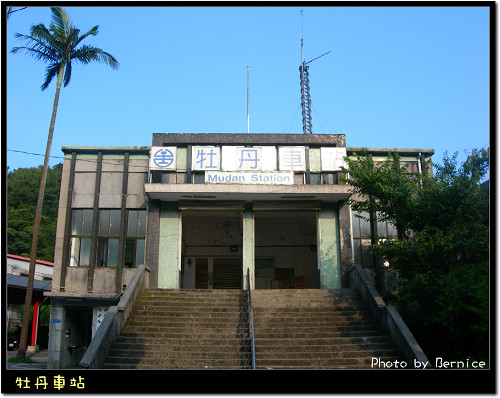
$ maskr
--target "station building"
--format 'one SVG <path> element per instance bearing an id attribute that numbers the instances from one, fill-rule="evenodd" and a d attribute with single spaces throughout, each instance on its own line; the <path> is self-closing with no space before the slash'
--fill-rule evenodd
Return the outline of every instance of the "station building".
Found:
<path id="1" fill-rule="evenodd" d="M 371 225 L 356 216 L 345 202 L 351 189 L 341 181 L 344 157 L 365 153 L 377 160 L 385 160 L 388 153 L 399 153 L 402 162 L 415 172 L 425 169 L 434 150 L 427 149 L 369 148 L 347 148 L 344 135 L 303 134 L 153 134 L 152 146 L 144 147 L 63 147 L 64 163 L 60 195 L 51 299 L 51 324 L 49 343 L 49 368 L 61 368 L 76 365 L 88 346 L 108 307 L 116 304 L 138 266 L 144 264 L 149 272 L 149 287 L 165 289 L 239 289 L 246 285 L 247 270 L 251 289 L 338 289 L 346 286 L 346 273 L 356 262 L 368 269 L 374 267 L 369 248 L 375 227 L 380 238 L 398 234 L 390 224 Z"/>

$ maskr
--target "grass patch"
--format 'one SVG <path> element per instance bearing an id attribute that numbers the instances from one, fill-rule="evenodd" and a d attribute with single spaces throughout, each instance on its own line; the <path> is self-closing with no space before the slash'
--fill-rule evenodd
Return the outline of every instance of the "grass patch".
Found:
<path id="1" fill-rule="evenodd" d="M 11 363 L 24 363 L 29 364 L 33 363 L 33 360 L 31 358 L 23 357 L 25 358 L 21 357 L 14 356 L 9 358 L 8 357 L 8 362 Z"/>

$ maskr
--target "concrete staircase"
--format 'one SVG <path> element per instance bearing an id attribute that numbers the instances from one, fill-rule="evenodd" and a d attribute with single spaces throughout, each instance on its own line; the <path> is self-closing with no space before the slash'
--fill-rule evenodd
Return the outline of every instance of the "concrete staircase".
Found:
<path id="1" fill-rule="evenodd" d="M 118 369 L 241 369 L 250 368 L 250 345 L 246 315 L 246 292 L 242 293 L 238 290 L 148 290 L 139 296 L 130 318 L 118 339 L 114 342 L 103 367 Z M 370 369 L 372 356 L 385 361 L 398 359 L 398 355 L 389 338 L 380 331 L 368 310 L 353 289 L 333 290 L 252 290 L 256 360 L 256 369 Z"/>
<path id="2" fill-rule="evenodd" d="M 103 367 L 110 369 L 242 369 L 250 366 L 250 350 L 246 315 L 246 293 L 242 295 L 240 290 L 149 290 L 139 296 L 130 318 L 120 336 L 113 344 Z"/>
<path id="3" fill-rule="evenodd" d="M 256 360 L 256 369 L 371 369 L 372 356 L 385 361 L 398 359 L 398 353 L 389 338 L 378 327 L 368 309 L 359 298 L 357 292 L 352 289 L 341 289 L 339 290 L 256 290 L 251 292 L 254 317 L 254 325 Z"/>

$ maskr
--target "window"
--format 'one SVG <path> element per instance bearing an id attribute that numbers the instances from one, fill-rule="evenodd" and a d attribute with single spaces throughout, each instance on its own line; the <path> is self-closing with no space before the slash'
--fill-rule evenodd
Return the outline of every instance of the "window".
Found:
<path id="1" fill-rule="evenodd" d="M 146 224 L 146 217 L 147 213 L 145 209 L 138 210 L 128 210 L 127 238 L 125 248 L 125 267 L 136 267 L 144 263 L 145 238 Z"/>
<path id="2" fill-rule="evenodd" d="M 354 262 L 363 266 L 364 267 L 369 267 L 373 266 L 373 258 L 371 252 L 371 232 L 368 212 L 361 212 L 352 210 L 352 227 L 353 235 L 354 257 Z M 377 224 L 377 235 L 378 239 L 386 239 L 397 238 L 397 230 L 390 222 L 379 222 Z"/>
<path id="3" fill-rule="evenodd" d="M 100 215 L 98 235 L 98 252 L 97 267 L 116 267 L 118 264 L 119 236 L 120 232 L 120 225 L 121 211 L 118 209 L 107 209 L 103 210 L 100 210 Z"/>
<path id="4" fill-rule="evenodd" d="M 96 267 L 114 267 L 118 266 L 118 257 L 120 242 L 121 209 L 101 209 L 99 212 Z M 89 266 L 90 262 L 91 237 L 93 209 L 74 209 L 73 214 L 71 237 L 70 260 L 70 266 Z M 136 267 L 144 263 L 146 220 L 147 213 L 145 209 L 128 210 L 128 220 L 126 230 L 126 236 L 124 257 L 124 267 Z"/>
<path id="5" fill-rule="evenodd" d="M 371 241 L 369 217 L 369 213 L 352 210 L 352 227 L 353 235 L 354 257 L 354 262 L 363 266 L 364 267 L 371 267 L 373 264 L 371 253 Z"/>
<path id="6" fill-rule="evenodd" d="M 71 235 L 70 260 L 70 266 L 89 266 L 90 262 L 91 231 L 92 227 L 93 209 L 73 209 L 73 215 Z"/>

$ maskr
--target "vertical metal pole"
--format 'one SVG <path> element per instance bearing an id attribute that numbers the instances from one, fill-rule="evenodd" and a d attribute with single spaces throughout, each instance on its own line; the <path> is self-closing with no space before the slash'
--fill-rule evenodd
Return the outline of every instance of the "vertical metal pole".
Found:
<path id="1" fill-rule="evenodd" d="M 36 347 L 37 333 L 39 318 L 39 311 L 40 301 L 37 301 L 34 305 L 34 310 L 32 328 L 32 332 L 31 345 L 32 347 Z"/>
<path id="2" fill-rule="evenodd" d="M 247 65 L 247 134 L 249 134 L 249 65 Z"/>

